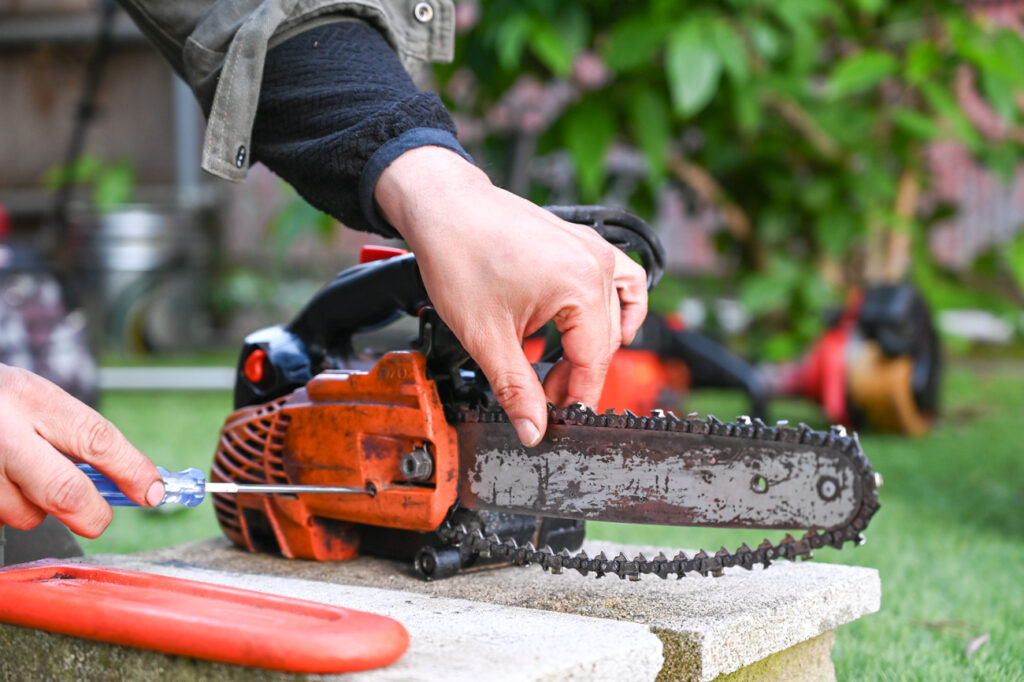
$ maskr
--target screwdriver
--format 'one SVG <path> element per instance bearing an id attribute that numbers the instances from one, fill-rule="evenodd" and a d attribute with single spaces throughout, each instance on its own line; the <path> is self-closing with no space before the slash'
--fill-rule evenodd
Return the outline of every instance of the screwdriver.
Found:
<path id="1" fill-rule="evenodd" d="M 172 472 L 161 466 L 157 466 L 165 487 L 165 495 L 159 506 L 170 503 L 182 504 L 187 507 L 197 507 L 208 493 L 236 494 L 242 493 L 277 494 L 281 493 L 364 494 L 374 496 L 376 491 L 373 487 L 363 488 L 348 486 L 300 485 L 282 484 L 249 484 L 230 482 L 207 482 L 202 472 L 196 468 L 190 468 L 177 472 Z M 105 500 L 112 506 L 140 506 L 121 491 L 114 482 L 88 464 L 79 463 L 75 464 L 92 482 Z"/>

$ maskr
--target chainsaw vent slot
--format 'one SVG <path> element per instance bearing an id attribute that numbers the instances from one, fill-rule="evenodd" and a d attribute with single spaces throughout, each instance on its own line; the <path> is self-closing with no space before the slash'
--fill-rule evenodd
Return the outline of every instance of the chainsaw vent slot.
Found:
<path id="1" fill-rule="evenodd" d="M 284 398 L 262 406 L 250 412 L 251 418 L 237 421 L 223 429 L 212 468 L 213 480 L 224 480 L 245 483 L 287 483 L 281 453 L 288 424 L 290 419 L 279 411 Z M 214 510 L 218 521 L 228 537 L 238 544 L 247 544 L 272 551 L 279 551 L 278 543 L 266 516 L 257 510 L 253 510 L 251 519 L 249 510 L 241 511 L 235 496 L 212 495 Z"/>
<path id="2" fill-rule="evenodd" d="M 279 414 L 275 420 L 268 425 L 265 452 L 266 475 L 269 481 L 285 484 L 291 483 L 285 471 L 282 453 L 284 445 L 284 439 L 290 419 L 286 414 Z"/>
<path id="3" fill-rule="evenodd" d="M 250 508 L 243 508 L 243 512 L 247 538 L 251 547 L 260 552 L 268 553 L 281 554 L 281 549 L 267 516 L 261 511 Z"/>
<path id="4" fill-rule="evenodd" d="M 229 480 L 241 482 L 252 482 L 261 483 L 265 482 L 265 476 L 263 464 L 263 453 L 249 446 L 234 433 L 225 433 L 221 440 L 221 444 L 217 454 L 217 460 L 223 468 L 222 474 Z"/>
<path id="5" fill-rule="evenodd" d="M 218 458 L 224 465 L 229 480 L 259 482 L 287 482 L 281 455 L 287 420 L 283 415 L 274 420 L 262 420 L 247 423 L 239 429 L 227 430 L 223 433 Z"/>
<path id="6" fill-rule="evenodd" d="M 261 406 L 255 413 L 255 417 L 258 418 L 272 415 L 278 411 L 285 401 L 286 398 L 280 398 L 274 401 L 269 402 Z"/>
<path id="7" fill-rule="evenodd" d="M 241 534 L 241 527 L 235 505 L 217 494 L 212 497 L 216 516 L 219 523 L 226 529 Z"/>

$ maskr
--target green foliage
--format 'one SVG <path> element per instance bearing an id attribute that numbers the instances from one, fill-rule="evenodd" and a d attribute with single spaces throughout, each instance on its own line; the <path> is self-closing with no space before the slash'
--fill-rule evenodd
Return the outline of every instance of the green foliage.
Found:
<path id="1" fill-rule="evenodd" d="M 667 24 L 651 24 L 646 16 L 641 15 L 626 18 L 611 27 L 602 52 L 608 67 L 619 73 L 627 73 L 634 70 L 641 70 L 650 63 L 661 48 L 666 36 Z"/>
<path id="2" fill-rule="evenodd" d="M 286 198 L 283 205 L 275 215 L 269 225 L 275 253 L 279 258 L 283 258 L 293 242 L 303 234 L 312 233 L 323 241 L 329 240 L 335 229 L 335 221 L 327 214 L 315 208 L 303 199 L 286 183 L 282 183 L 282 188 Z"/>
<path id="3" fill-rule="evenodd" d="M 537 151 L 567 150 L 574 163 L 579 200 L 597 201 L 611 192 L 621 202 L 621 184 L 605 170 L 606 153 L 615 145 L 630 145 L 642 152 L 648 167 L 642 182 L 630 184 L 632 209 L 648 216 L 666 182 L 688 184 L 678 174 L 680 158 L 706 172 L 721 189 L 720 196 L 702 196 L 700 188 L 689 188 L 704 203 L 718 203 L 724 195 L 754 228 L 744 241 L 723 241 L 726 259 L 738 268 L 736 291 L 766 325 L 791 334 L 789 346 L 818 331 L 811 325 L 796 333 L 790 321 L 812 318 L 844 287 L 863 280 L 869 235 L 904 230 L 925 241 L 932 215 L 919 210 L 908 217 L 897 212 L 898 189 L 906 178 L 927 194 L 929 179 L 922 156 L 926 144 L 950 139 L 964 144 L 982 164 L 1008 177 L 1023 157 L 1024 40 L 954 2 L 894 3 L 882 0 L 835 3 L 825 0 L 693 0 L 685 3 L 663 0 L 640 3 L 481 0 L 480 22 L 458 38 L 457 64 L 437 69 L 441 93 L 454 73 L 474 76 L 473 97 L 459 99 L 459 111 L 486 120 L 488 112 L 514 95 L 513 85 L 524 76 L 550 85 L 570 83 L 573 101 L 548 121 Z M 1014 134 L 997 140 L 984 134 L 964 111 L 957 87 L 966 69 L 982 98 Z M 495 128 L 472 152 L 494 172 L 515 156 L 506 152 L 513 129 Z M 581 78 L 573 65 L 583 58 L 599 59 L 608 73 L 598 83 Z M 822 279 L 825 272 L 846 274 L 843 281 Z M 534 186 L 529 196 L 543 199 L 546 188 Z M 916 258 L 928 258 L 925 249 L 915 249 Z"/>
<path id="4" fill-rule="evenodd" d="M 666 154 L 672 135 L 672 123 L 668 103 L 664 94 L 648 86 L 641 86 L 634 89 L 629 98 L 627 114 L 628 130 L 644 153 L 647 161 L 651 185 L 657 187 L 664 178 L 666 171 Z M 603 162 L 603 157 L 596 161 Z"/>
<path id="5" fill-rule="evenodd" d="M 605 176 L 603 160 L 609 145 L 615 134 L 615 122 L 610 111 L 604 107 L 596 106 L 585 100 L 570 110 L 566 115 L 564 121 L 566 128 L 564 140 L 575 161 L 580 195 L 584 201 L 592 202 L 598 199 Z"/>
<path id="6" fill-rule="evenodd" d="M 1024 232 L 1022 232 L 1010 246 L 1004 252 L 1008 266 L 1008 270 L 1020 291 L 1024 292 Z"/>
<path id="7" fill-rule="evenodd" d="M 844 58 L 837 63 L 830 76 L 827 86 L 828 93 L 832 98 L 837 99 L 866 92 L 877 86 L 885 78 L 895 73 L 898 67 L 897 59 L 891 54 L 878 50 L 867 50 Z"/>
<path id="8" fill-rule="evenodd" d="M 127 204 L 131 199 L 136 181 L 135 169 L 129 161 L 120 161 L 108 163 L 93 155 L 84 154 L 71 164 L 54 166 L 44 174 L 43 182 L 46 187 L 54 189 L 65 183 L 75 186 L 84 185 L 92 185 L 92 202 L 95 209 L 101 212 L 109 212 Z"/>
<path id="9" fill-rule="evenodd" d="M 669 88 L 675 111 L 684 116 L 689 116 L 698 112 L 708 104 L 718 87 L 722 66 L 722 61 L 710 36 L 698 22 L 692 21 L 684 23 L 670 35 L 667 46 L 665 65 Z"/>

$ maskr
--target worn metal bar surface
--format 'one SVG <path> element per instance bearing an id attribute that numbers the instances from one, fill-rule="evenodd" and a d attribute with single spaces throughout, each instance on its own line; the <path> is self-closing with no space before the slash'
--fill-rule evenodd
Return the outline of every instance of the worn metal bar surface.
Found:
<path id="1" fill-rule="evenodd" d="M 493 509 L 577 519 L 673 525 L 794 529 L 835 528 L 851 521 L 860 507 L 860 481 L 849 459 L 829 447 L 702 434 L 551 424 L 542 443 L 532 449 L 520 446 L 512 425 L 505 423 L 463 423 L 457 427 L 460 450 L 459 499 L 468 508 Z"/>

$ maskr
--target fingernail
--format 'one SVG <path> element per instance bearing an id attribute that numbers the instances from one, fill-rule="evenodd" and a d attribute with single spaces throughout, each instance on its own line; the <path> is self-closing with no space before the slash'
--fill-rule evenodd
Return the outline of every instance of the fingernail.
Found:
<path id="1" fill-rule="evenodd" d="M 150 487 L 146 496 L 146 500 L 149 505 L 155 507 L 161 503 L 165 494 L 165 489 L 162 481 L 155 481 Z"/>
<path id="2" fill-rule="evenodd" d="M 539 430 L 535 424 L 529 419 L 518 419 L 513 421 L 513 425 L 519 438 L 526 446 L 531 447 L 535 446 L 541 439 L 541 435 Z"/>

